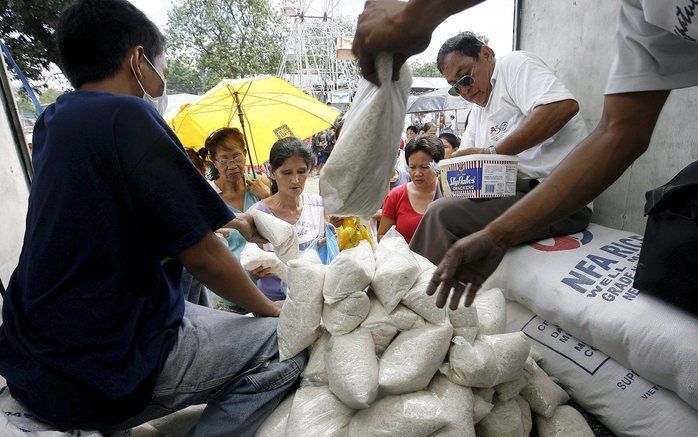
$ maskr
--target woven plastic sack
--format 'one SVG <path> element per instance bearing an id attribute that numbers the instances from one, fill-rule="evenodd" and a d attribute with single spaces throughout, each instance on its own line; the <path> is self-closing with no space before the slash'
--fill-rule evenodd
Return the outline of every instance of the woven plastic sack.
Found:
<path id="1" fill-rule="evenodd" d="M 301 375 L 304 384 L 311 383 L 328 385 L 327 373 L 325 366 L 326 356 L 331 336 L 328 332 L 324 332 L 311 347 L 308 363 L 307 364 Z"/>
<path id="2" fill-rule="evenodd" d="M 500 334 L 505 332 L 506 324 L 506 301 L 501 289 L 493 288 L 495 289 L 482 290 L 477 294 L 473 304 L 477 310 L 479 329 L 479 333 L 487 335 Z"/>
<path id="3" fill-rule="evenodd" d="M 394 226 L 383 236 L 375 251 L 376 271 L 371 285 L 375 294 L 388 312 L 392 312 L 406 294 L 412 287 L 420 274 L 419 265 L 403 237 L 397 232 Z"/>
<path id="4" fill-rule="evenodd" d="M 398 330 L 393 324 L 390 317 L 381 303 L 374 295 L 369 294 L 370 302 L 370 309 L 367 318 L 362 322 L 361 327 L 370 330 L 373 339 L 376 353 L 378 355 L 382 354 L 397 334 Z"/>
<path id="5" fill-rule="evenodd" d="M 296 355 L 315 342 L 321 332 L 320 327 L 323 308 L 323 299 L 322 292 L 325 273 L 325 266 L 318 264 L 313 264 L 300 260 L 294 260 L 289 263 L 288 278 L 288 294 L 280 314 L 277 329 L 280 360 L 283 361 Z"/>
<path id="6" fill-rule="evenodd" d="M 255 437 L 284 437 L 286 434 L 286 428 L 294 397 L 294 393 L 288 395 L 267 418 L 262 425 L 256 432 Z"/>
<path id="7" fill-rule="evenodd" d="M 539 437 L 593 437 L 595 435 L 582 415 L 577 410 L 570 406 L 563 405 L 556 408 L 550 419 L 543 416 L 536 416 L 536 424 Z"/>
<path id="8" fill-rule="evenodd" d="M 473 345 L 459 337 L 454 337 L 449 356 L 449 363 L 450 371 L 448 375 L 453 382 L 470 387 L 493 387 L 499 384 L 515 379 L 518 373 L 522 368 L 529 354 L 530 346 L 526 338 L 521 332 L 516 335 L 506 334 L 487 336 L 488 335 L 478 336 Z"/>
<path id="9" fill-rule="evenodd" d="M 265 238 L 274 247 L 274 251 L 282 262 L 288 263 L 291 260 L 298 258 L 299 254 L 298 240 L 295 228 L 294 226 L 284 221 L 257 209 L 251 211 L 254 219 L 255 225 L 261 236 Z"/>
<path id="10" fill-rule="evenodd" d="M 265 251 L 256 244 L 252 243 L 247 243 L 240 255 L 240 262 L 243 268 L 248 271 L 252 271 L 258 268 L 271 268 L 271 273 L 280 278 L 282 282 L 287 282 L 287 267 L 285 263 L 281 261 L 275 253 Z"/>
<path id="11" fill-rule="evenodd" d="M 471 389 L 451 382 L 444 375 L 437 375 L 429 385 L 428 390 L 435 394 L 442 401 L 444 408 L 444 415 L 448 421 L 447 425 L 431 435 L 433 437 L 475 437 L 475 432 L 473 420 L 473 408 L 474 398 Z"/>
<path id="12" fill-rule="evenodd" d="M 345 335 L 331 337 L 328 353 L 326 357 L 326 366 L 330 390 L 346 405 L 355 409 L 366 409 L 376 398 L 378 391 L 378 364 L 374 349 L 373 339 L 369 331 L 360 329 Z"/>
<path id="13" fill-rule="evenodd" d="M 507 401 L 497 401 L 489 415 L 488 415 L 478 423 L 476 428 L 478 437 L 499 437 L 503 436 L 512 437 L 526 437 L 530 434 L 525 434 L 524 425 L 519 405 L 514 399 Z"/>
<path id="14" fill-rule="evenodd" d="M 533 359 L 530 358 L 526 360 L 524 371 L 528 384 L 521 392 L 521 396 L 529 403 L 531 410 L 537 414 L 550 418 L 558 406 L 566 403 L 569 399 L 567 393 L 561 388 L 537 365 Z"/>
<path id="15" fill-rule="evenodd" d="M 322 316 L 325 327 L 333 336 L 347 334 L 351 332 L 365 320 L 370 310 L 370 303 L 368 295 L 362 291 L 357 291 L 337 302 L 330 304 L 325 304 L 322 312 Z"/>
<path id="16" fill-rule="evenodd" d="M 338 399 L 333 394 L 326 386 L 305 386 L 296 391 L 288 420 L 285 436 L 320 437 L 341 437 L 346 436 L 348 426 L 354 411 L 345 405 Z"/>
<path id="17" fill-rule="evenodd" d="M 584 231 L 574 235 L 525 244 L 509 250 L 498 268 L 487 282 L 506 291 L 507 297 L 524 305 L 537 315 L 567 331 L 584 343 L 601 351 L 627 369 L 631 369 L 646 380 L 672 391 L 694 408 L 698 410 L 698 366 L 695 361 L 698 354 L 698 341 L 686 341 L 698 337 L 698 324 L 694 315 L 649 294 L 633 289 L 634 273 L 638 265 L 642 236 L 593 224 Z"/>
<path id="18" fill-rule="evenodd" d="M 350 423 L 348 437 L 376 437 L 380 436 L 391 437 L 427 437 L 449 423 L 445 413 L 443 403 L 436 395 L 426 390 L 407 394 L 394 396 L 387 396 L 374 403 L 370 408 L 357 412 Z"/>
<path id="19" fill-rule="evenodd" d="M 375 261 L 372 248 L 368 242 L 364 240 L 356 247 L 341 251 L 340 253 L 328 267 L 323 292 L 324 298 L 326 303 L 331 304 L 339 301 L 343 299 L 356 291 L 363 290 L 370 284 L 375 272 Z"/>
<path id="20" fill-rule="evenodd" d="M 363 78 L 359 83 L 358 89 L 344 122 L 342 133 L 321 173 L 320 180 L 320 189 L 326 214 L 342 217 L 358 216 L 368 221 L 382 205 L 392 172 L 400 141 L 412 79 L 409 67 L 405 64 L 400 68 L 400 81 L 392 81 L 392 54 L 381 53 L 377 55 L 375 63 L 382 86 L 377 87 Z M 347 171 L 347 165 L 350 163 L 363 171 Z"/>
<path id="21" fill-rule="evenodd" d="M 393 341 L 382 355 L 379 368 L 379 383 L 381 391 L 391 394 L 402 394 L 424 389 L 428 384 L 443 362 L 448 351 L 452 334 L 452 327 L 448 324 L 442 325 L 429 325 L 400 333 Z"/>

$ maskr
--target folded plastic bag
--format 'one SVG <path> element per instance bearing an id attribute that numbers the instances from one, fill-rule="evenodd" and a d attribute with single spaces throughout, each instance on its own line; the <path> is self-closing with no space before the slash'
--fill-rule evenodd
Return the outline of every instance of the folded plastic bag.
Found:
<path id="1" fill-rule="evenodd" d="M 375 273 L 371 286 L 375 294 L 388 312 L 392 312 L 406 294 L 414 284 L 420 273 L 419 266 L 404 238 L 392 227 L 383 237 L 375 249 L 376 268 Z"/>
<path id="2" fill-rule="evenodd" d="M 426 390 L 412 393 L 394 396 L 387 396 L 374 403 L 370 408 L 357 412 L 350 422 L 348 437 L 376 437 L 380 436 L 401 437 L 427 437 L 449 423 L 445 415 L 443 404 L 437 396 Z"/>
<path id="3" fill-rule="evenodd" d="M 291 260 L 298 258 L 299 254 L 298 240 L 295 228 L 294 226 L 284 221 L 257 209 L 253 209 L 251 212 L 257 229 L 262 237 L 269 241 L 274 248 L 274 251 L 281 260 L 286 263 Z"/>
<path id="4" fill-rule="evenodd" d="M 448 421 L 447 425 L 431 435 L 433 437 L 475 437 L 475 430 L 473 420 L 473 411 L 474 397 L 471 389 L 451 382 L 444 375 L 437 375 L 430 383 L 428 390 L 435 394 L 442 401 L 444 408 L 444 415 Z"/>
<path id="5" fill-rule="evenodd" d="M 368 295 L 362 291 L 357 291 L 337 302 L 330 304 L 325 304 L 322 312 L 322 316 L 325 327 L 333 336 L 347 334 L 351 332 L 365 320 L 370 310 L 370 303 Z"/>
<path id="6" fill-rule="evenodd" d="M 358 290 L 363 290 L 370 284 L 375 272 L 375 261 L 372 249 L 370 245 L 367 241 L 361 241 L 359 245 L 353 248 L 341 251 L 340 253 L 328 267 L 323 292 L 324 298 L 326 303 L 331 304 L 339 301 Z"/>
<path id="7" fill-rule="evenodd" d="M 391 394 L 399 394 L 413 392 L 425 388 L 441 365 L 448 351 L 452 335 L 452 328 L 450 324 L 442 325 L 428 325 L 400 333 L 388 347 L 382 355 L 379 367 L 379 383 L 381 391 Z"/>
<path id="8" fill-rule="evenodd" d="M 251 243 L 247 243 L 240 255 L 240 262 L 243 268 L 248 271 L 252 271 L 258 268 L 270 268 L 272 273 L 284 282 L 287 282 L 287 267 L 285 263 L 281 261 L 275 253 L 266 251 L 260 248 L 257 244 Z"/>
<path id="9" fill-rule="evenodd" d="M 286 435 L 286 428 L 294 397 L 294 393 L 290 393 L 267 418 L 262 425 L 256 432 L 255 437 L 282 437 Z"/>
<path id="10" fill-rule="evenodd" d="M 327 374 L 325 366 L 326 356 L 331 336 L 328 332 L 324 332 L 311 347 L 308 363 L 301 375 L 305 384 L 310 383 L 322 384 L 327 385 L 328 383 Z"/>
<path id="11" fill-rule="evenodd" d="M 584 418 L 577 410 L 570 406 L 563 405 L 556 408 L 550 419 L 543 416 L 536 416 L 536 424 L 539 437 L 595 437 L 593 432 Z"/>
<path id="12" fill-rule="evenodd" d="M 370 308 L 368 316 L 360 326 L 370 331 L 373 338 L 376 354 L 379 355 L 383 353 L 393 339 L 397 335 L 398 329 L 392 323 L 390 317 L 381 303 L 374 295 L 369 294 L 370 304 Z"/>
<path id="13" fill-rule="evenodd" d="M 280 360 L 283 361 L 296 355 L 315 342 L 320 334 L 320 325 L 323 308 L 323 298 L 322 294 L 325 272 L 325 266 L 318 264 L 313 264 L 300 260 L 294 260 L 289 263 L 288 278 L 288 295 L 285 301 L 279 317 L 277 332 Z"/>
<path id="14" fill-rule="evenodd" d="M 487 335 L 500 334 L 505 332 L 506 324 L 506 301 L 501 289 L 493 288 L 495 289 L 483 290 L 478 292 L 474 301 L 474 305 L 477 310 L 479 329 L 479 333 Z"/>
<path id="15" fill-rule="evenodd" d="M 299 388 L 295 395 L 289 416 L 285 436 L 319 437 L 335 437 L 346 436 L 348 426 L 354 411 L 345 405 L 338 399 L 333 394 L 326 386 L 307 386 Z"/>
<path id="16" fill-rule="evenodd" d="M 514 399 L 507 401 L 497 401 L 489 415 L 479 422 L 476 429 L 478 437 L 528 437 L 525 433 L 520 407 Z"/>
<path id="17" fill-rule="evenodd" d="M 378 391 L 378 365 L 372 337 L 369 331 L 359 328 L 351 333 L 331 338 L 328 352 L 326 356 L 326 366 L 330 390 L 346 405 L 355 409 L 366 409 L 376 398 Z"/>
<path id="18" fill-rule="evenodd" d="M 442 324 L 446 322 L 446 309 L 436 307 L 437 292 L 433 296 L 426 295 L 426 289 L 432 277 L 434 270 L 422 271 L 414 284 L 402 299 L 402 303 L 427 321 L 433 324 Z"/>
<path id="19" fill-rule="evenodd" d="M 525 362 L 524 373 L 529 384 L 521 390 L 521 395 L 529 404 L 532 411 L 545 417 L 551 417 L 557 407 L 567 402 L 570 398 L 565 391 L 561 388 L 535 363 L 533 359 L 530 358 Z"/>
<path id="20" fill-rule="evenodd" d="M 377 54 L 375 63 L 382 86 L 378 87 L 364 79 L 360 81 L 357 92 L 345 119 L 341 136 L 334 147 L 331 155 L 321 172 L 320 185 L 325 210 L 327 214 L 342 217 L 356 216 L 367 219 L 373 216 L 382 205 L 392 172 L 400 141 L 412 79 L 409 67 L 405 64 L 400 68 L 400 81 L 392 81 L 392 55 L 385 53 Z M 363 171 L 347 171 L 347 165 L 350 163 Z"/>

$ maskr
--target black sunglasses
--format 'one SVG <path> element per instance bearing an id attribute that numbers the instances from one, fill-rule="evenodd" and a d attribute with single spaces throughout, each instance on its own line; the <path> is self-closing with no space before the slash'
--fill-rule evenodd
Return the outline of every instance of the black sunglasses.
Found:
<path id="1" fill-rule="evenodd" d="M 472 72 L 471 73 L 463 76 L 448 90 L 448 94 L 452 96 L 460 96 L 460 88 L 464 86 L 468 86 L 469 87 L 473 85 L 474 81 L 473 77 L 471 76 Z"/>

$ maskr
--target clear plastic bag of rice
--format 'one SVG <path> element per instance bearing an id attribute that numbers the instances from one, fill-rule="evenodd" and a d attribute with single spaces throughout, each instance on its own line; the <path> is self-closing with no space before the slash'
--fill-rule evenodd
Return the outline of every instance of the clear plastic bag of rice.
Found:
<path id="1" fill-rule="evenodd" d="M 295 228 L 296 227 L 272 215 L 253 208 L 251 212 L 257 229 L 260 235 L 266 239 L 273 247 L 275 252 L 280 260 L 287 264 L 291 260 L 298 258 L 299 254 L 298 239 Z"/>
<path id="2" fill-rule="evenodd" d="M 358 246 L 341 251 L 328 267 L 323 292 L 325 303 L 331 304 L 339 301 L 358 290 L 363 290 L 370 284 L 375 272 L 375 261 L 372 249 L 368 241 L 362 240 Z"/>
<path id="3" fill-rule="evenodd" d="M 391 324 L 401 331 L 406 331 L 411 329 L 425 326 L 425 322 L 423 318 L 405 306 L 400 304 L 389 314 L 390 322 Z"/>
<path id="4" fill-rule="evenodd" d="M 347 334 L 352 331 L 364 321 L 368 315 L 370 310 L 370 303 L 369 298 L 365 292 L 361 291 L 357 291 L 337 302 L 330 304 L 324 304 L 322 316 L 325 327 L 333 336 Z"/>
<path id="5" fill-rule="evenodd" d="M 345 404 L 354 409 L 365 409 L 375 400 L 378 392 L 378 363 L 371 333 L 364 329 L 358 329 L 348 334 L 331 337 L 328 352 L 326 356 L 326 368 L 330 390 Z"/>
<path id="6" fill-rule="evenodd" d="M 255 437 L 284 437 L 286 434 L 286 428 L 294 397 L 294 393 L 289 393 L 277 407 L 271 415 L 269 415 L 260 428 L 256 431 Z"/>
<path id="7" fill-rule="evenodd" d="M 370 408 L 357 412 L 350 423 L 347 437 L 425 437 L 437 431 L 449 423 L 445 414 L 443 402 L 434 394 L 425 390 L 407 394 L 384 397 L 373 404 Z"/>
<path id="8" fill-rule="evenodd" d="M 304 383 L 328 384 L 327 374 L 325 366 L 326 356 L 331 336 L 328 332 L 324 332 L 319 338 L 311 347 L 308 363 L 300 376 L 303 378 Z"/>
<path id="9" fill-rule="evenodd" d="M 477 310 L 479 329 L 479 333 L 486 335 L 500 334 L 506 331 L 506 300 L 501 290 L 497 288 L 482 290 L 478 292 L 474 301 L 474 305 Z"/>
<path id="10" fill-rule="evenodd" d="M 398 330 L 392 323 L 390 317 L 378 299 L 369 293 L 370 305 L 370 309 L 367 317 L 360 326 L 370 331 L 374 341 L 375 351 L 377 355 L 382 354 L 397 334 Z"/>
<path id="11" fill-rule="evenodd" d="M 461 337 L 454 337 L 449 356 L 449 363 L 450 371 L 448 375 L 453 382 L 466 386 L 488 388 L 515 379 L 516 373 L 522 369 L 530 350 L 530 346 L 523 333 L 478 336 L 472 345 L 466 340 Z"/>
<path id="12" fill-rule="evenodd" d="M 539 437 L 595 437 L 593 432 L 584 418 L 577 410 L 570 406 L 564 405 L 557 407 L 550 418 L 536 415 L 536 425 Z"/>
<path id="13" fill-rule="evenodd" d="M 497 401 L 490 413 L 478 423 L 476 429 L 478 437 L 528 437 L 525 431 L 520 408 L 515 399 L 507 401 Z"/>
<path id="14" fill-rule="evenodd" d="M 434 272 L 435 268 L 431 270 L 422 271 L 414 284 L 405 295 L 402 300 L 402 304 L 421 316 L 426 321 L 433 324 L 442 324 L 446 322 L 446 309 L 436 307 L 437 292 L 431 296 L 426 294 L 426 290 Z"/>
<path id="15" fill-rule="evenodd" d="M 280 260 L 274 252 L 268 252 L 260 248 L 257 244 L 251 243 L 247 243 L 240 255 L 240 262 L 243 268 L 248 271 L 252 271 L 258 268 L 270 268 L 272 273 L 276 276 L 282 280 L 280 281 L 287 283 L 287 267 L 285 263 Z"/>
<path id="16" fill-rule="evenodd" d="M 454 336 L 459 336 L 465 338 L 469 343 L 473 343 L 479 331 L 477 307 L 474 304 L 469 307 L 461 306 L 456 310 L 448 310 L 449 321 L 454 328 Z"/>
<path id="17" fill-rule="evenodd" d="M 346 436 L 349 424 L 354 413 L 352 409 L 343 404 L 326 386 L 305 386 L 296 391 L 288 420 L 285 436 L 322 437 L 341 437 Z"/>
<path id="18" fill-rule="evenodd" d="M 395 338 L 382 355 L 379 366 L 379 383 L 381 391 L 390 394 L 400 394 L 412 392 L 423 389 L 428 385 L 432 378 L 443 362 L 448 351 L 452 336 L 452 328 L 450 324 L 436 325 L 429 324 L 424 327 L 402 332 Z"/>
<path id="19" fill-rule="evenodd" d="M 419 265 L 408 245 L 402 236 L 397 232 L 393 226 L 382 238 L 375 251 L 376 271 L 371 285 L 375 294 L 388 312 L 392 312 L 413 285 L 420 273 Z"/>
<path id="20" fill-rule="evenodd" d="M 527 386 L 522 389 L 520 394 L 529 404 L 532 411 L 539 415 L 546 417 L 551 417 L 558 406 L 566 403 L 569 399 L 568 394 L 551 379 L 535 362 L 531 357 L 525 362 L 524 373 L 528 382 Z"/>
<path id="21" fill-rule="evenodd" d="M 444 408 L 444 414 L 448 420 L 448 424 L 444 427 L 432 434 L 432 437 L 475 437 L 475 430 L 473 420 L 474 397 L 470 388 L 464 387 L 453 383 L 444 376 L 439 374 L 430 383 L 428 390 L 435 394 L 442 401 Z"/>

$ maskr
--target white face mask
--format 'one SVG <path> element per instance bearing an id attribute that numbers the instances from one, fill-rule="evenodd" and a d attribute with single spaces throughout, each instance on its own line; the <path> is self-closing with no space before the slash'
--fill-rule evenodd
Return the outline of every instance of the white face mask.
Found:
<path id="1" fill-rule="evenodd" d="M 142 98 L 158 111 L 157 112 L 162 116 L 163 116 L 167 107 L 167 83 L 162 73 L 159 72 L 147 57 L 144 54 L 144 57 L 149 64 L 153 69 L 162 81 L 164 85 L 164 87 L 162 95 L 158 97 L 154 97 L 147 93 L 144 88 L 140 81 L 135 74 L 135 71 L 132 64 L 133 56 L 131 58 L 131 67 L 135 77 L 144 94 Z"/>

